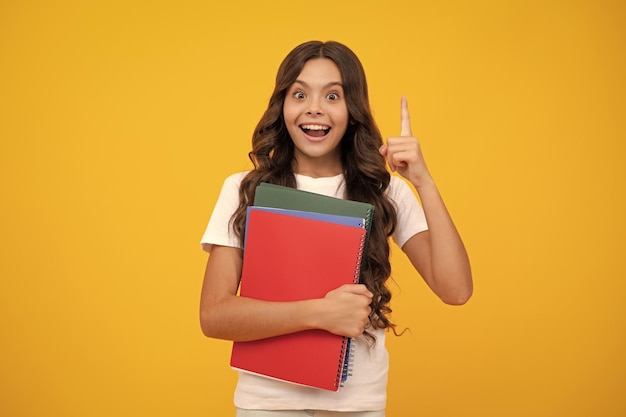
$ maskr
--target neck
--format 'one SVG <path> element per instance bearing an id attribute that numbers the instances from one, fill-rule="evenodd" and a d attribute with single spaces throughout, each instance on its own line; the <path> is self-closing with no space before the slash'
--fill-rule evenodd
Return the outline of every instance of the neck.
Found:
<path id="1" fill-rule="evenodd" d="M 297 174 L 306 176 L 314 178 L 333 177 L 342 174 L 343 172 L 340 166 L 302 166 L 298 163 L 294 164 L 294 168 L 293 172 Z"/>
<path id="2" fill-rule="evenodd" d="M 307 158 L 300 158 L 296 157 L 293 162 L 293 172 L 297 174 L 308 176 L 314 178 L 331 177 L 342 174 L 343 170 L 341 162 L 339 158 L 331 158 L 311 160 Z"/>

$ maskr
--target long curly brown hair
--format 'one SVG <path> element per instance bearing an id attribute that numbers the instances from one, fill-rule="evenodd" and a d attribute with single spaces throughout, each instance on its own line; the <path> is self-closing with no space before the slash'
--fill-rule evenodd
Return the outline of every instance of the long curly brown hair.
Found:
<path id="1" fill-rule="evenodd" d="M 374 294 L 370 321 L 373 328 L 390 328 L 395 330 L 395 326 L 389 319 L 391 294 L 385 284 L 391 273 L 389 257 L 389 238 L 396 226 L 396 210 L 386 194 L 390 179 L 385 160 L 378 151 L 383 142 L 380 132 L 372 116 L 365 73 L 358 57 L 346 46 L 337 42 L 310 41 L 302 44 L 293 49 L 282 62 L 277 73 L 275 87 L 270 99 L 268 107 L 255 129 L 252 139 L 252 149 L 249 156 L 255 168 L 242 180 L 239 192 L 240 203 L 231 220 L 236 234 L 243 241 L 246 217 L 246 209 L 254 200 L 255 188 L 259 183 L 264 182 L 297 188 L 294 173 L 294 146 L 283 120 L 283 106 L 287 91 L 296 80 L 306 62 L 312 59 L 325 58 L 333 61 L 341 73 L 345 98 L 349 115 L 349 124 L 341 143 L 341 155 L 346 194 L 343 198 L 369 203 L 375 206 L 366 255 L 361 266 L 361 281 Z"/>

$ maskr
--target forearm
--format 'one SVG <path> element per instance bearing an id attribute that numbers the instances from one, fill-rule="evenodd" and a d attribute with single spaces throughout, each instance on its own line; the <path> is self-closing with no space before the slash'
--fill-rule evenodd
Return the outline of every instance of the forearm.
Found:
<path id="1" fill-rule="evenodd" d="M 272 302 L 230 295 L 220 300 L 215 300 L 209 305 L 203 305 L 201 309 L 201 323 L 204 334 L 209 337 L 237 341 L 249 341 L 281 335 L 314 328 L 318 326 L 316 317 L 320 316 L 321 300 L 309 300 L 290 302 Z"/>
<path id="2" fill-rule="evenodd" d="M 354 337 L 362 333 L 368 322 L 372 295 L 363 284 L 347 284 L 328 292 L 323 298 L 288 302 L 272 302 L 237 296 L 242 267 L 242 257 L 239 249 L 215 245 L 207 263 L 200 302 L 200 322 L 203 333 L 209 337 L 237 341 L 247 341 L 265 338 L 311 329 L 322 329 L 341 336 Z"/>
<path id="3" fill-rule="evenodd" d="M 417 189 L 425 214 L 429 229 L 430 247 L 430 275 L 427 280 L 434 292 L 446 302 L 452 304 L 463 304 L 470 298 L 473 288 L 471 270 L 468 256 L 465 247 L 441 196 L 434 182 L 430 179 L 426 181 L 422 181 Z"/>

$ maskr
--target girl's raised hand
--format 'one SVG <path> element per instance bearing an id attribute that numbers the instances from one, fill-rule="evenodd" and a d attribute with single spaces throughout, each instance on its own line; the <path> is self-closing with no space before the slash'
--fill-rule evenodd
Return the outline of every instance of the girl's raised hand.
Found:
<path id="1" fill-rule="evenodd" d="M 418 139 L 412 136 L 407 99 L 403 96 L 401 100 L 401 131 L 400 136 L 387 138 L 387 143 L 382 145 L 379 151 L 386 159 L 391 170 L 397 172 L 411 182 L 417 189 L 426 182 L 432 180 L 423 157 Z"/>

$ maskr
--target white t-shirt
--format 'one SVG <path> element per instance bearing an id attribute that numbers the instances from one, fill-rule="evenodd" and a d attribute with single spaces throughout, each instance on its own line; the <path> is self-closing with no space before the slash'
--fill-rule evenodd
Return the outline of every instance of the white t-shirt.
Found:
<path id="1" fill-rule="evenodd" d="M 384 409 L 386 404 L 386 391 L 388 367 L 388 354 L 385 344 L 385 331 L 380 328 L 373 332 L 377 341 L 373 344 L 363 336 L 353 339 L 354 357 L 352 374 L 338 392 L 316 389 L 279 381 L 239 371 L 239 380 L 235 391 L 234 402 L 237 407 L 247 409 L 281 410 L 290 409 L 311 409 L 341 411 L 363 411 Z M 204 250 L 210 252 L 213 245 L 242 247 L 231 226 L 230 219 L 239 204 L 239 185 L 248 172 L 241 172 L 228 177 L 225 181 L 201 242 Z M 392 175 L 388 195 L 396 206 L 397 216 L 397 226 L 392 237 L 395 243 L 401 247 L 414 235 L 427 229 L 424 213 L 419 203 L 409 187 L 402 179 Z M 297 189 L 340 198 L 344 198 L 345 182 L 342 174 L 332 177 L 314 178 L 296 174 Z"/>

